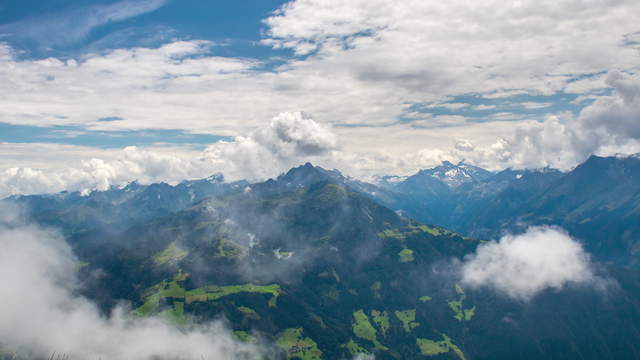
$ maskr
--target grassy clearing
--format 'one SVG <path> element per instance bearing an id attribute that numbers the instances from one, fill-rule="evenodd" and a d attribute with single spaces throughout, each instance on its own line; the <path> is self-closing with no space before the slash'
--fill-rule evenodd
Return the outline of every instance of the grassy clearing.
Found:
<path id="1" fill-rule="evenodd" d="M 388 350 L 388 348 L 381 344 L 377 339 L 377 332 L 370 322 L 368 317 L 363 310 L 359 310 L 353 313 L 354 321 L 352 325 L 353 333 L 359 338 L 371 341 L 377 349 L 384 350 Z"/>
<path id="2" fill-rule="evenodd" d="M 221 239 L 218 243 L 216 254 L 217 256 L 235 259 L 241 258 L 247 255 L 247 248 L 229 240 Z"/>
<path id="3" fill-rule="evenodd" d="M 389 316 L 386 310 L 381 312 L 376 310 L 372 310 L 371 314 L 374 322 L 380 330 L 383 336 L 386 336 L 388 330 L 390 326 Z"/>
<path id="4" fill-rule="evenodd" d="M 263 286 L 250 284 L 223 286 L 211 285 L 186 291 L 179 283 L 187 279 L 188 274 L 180 272 L 174 276 L 174 281 L 164 281 L 154 286 L 147 291 L 148 295 L 144 297 L 144 304 L 132 311 L 133 314 L 142 317 L 153 315 L 158 312 L 161 299 L 172 299 L 174 304 L 181 303 L 184 310 L 184 304 L 190 304 L 194 302 L 203 302 L 217 300 L 223 297 L 240 293 L 255 293 L 268 294 L 272 295 L 268 304 L 274 308 L 277 298 L 280 294 L 280 285 L 274 284 Z M 251 311 L 253 309 L 245 308 Z"/>
<path id="5" fill-rule="evenodd" d="M 399 231 L 395 229 L 385 229 L 385 230 L 377 234 L 379 237 L 384 238 L 394 239 L 401 240 L 401 241 L 406 239 L 405 235 Z"/>
<path id="6" fill-rule="evenodd" d="M 415 341 L 420 349 L 422 355 L 429 356 L 433 356 L 453 351 L 460 360 L 466 360 L 465 356 L 461 349 L 450 340 L 452 339 L 443 333 L 443 340 L 439 341 L 434 341 L 429 339 L 425 339 L 419 338 Z"/>
<path id="7" fill-rule="evenodd" d="M 165 319 L 172 323 L 179 325 L 187 325 L 188 321 L 184 314 L 184 302 L 174 302 L 174 307 L 169 309 L 165 310 L 159 314 L 161 318 Z"/>
<path id="8" fill-rule="evenodd" d="M 255 319 L 260 319 L 260 315 L 254 310 L 248 307 L 242 306 L 236 308 L 248 318 Z"/>
<path id="9" fill-rule="evenodd" d="M 257 339 L 245 331 L 233 331 L 234 335 L 238 340 L 242 342 L 247 343 L 255 342 L 256 340 Z"/>
<path id="10" fill-rule="evenodd" d="M 411 310 L 399 311 L 395 311 L 395 314 L 398 319 L 402 322 L 404 330 L 407 332 L 411 332 L 414 328 L 420 325 L 419 323 L 415 321 L 415 317 L 416 311 L 415 309 L 409 309 Z"/>
<path id="11" fill-rule="evenodd" d="M 448 302 L 449 307 L 451 308 L 454 313 L 453 317 L 459 321 L 470 321 L 475 314 L 476 307 L 469 308 L 465 309 L 463 303 L 466 298 L 464 291 L 460 286 L 456 284 L 456 292 L 459 296 L 458 300 L 453 300 Z"/>
<path id="12" fill-rule="evenodd" d="M 424 303 L 432 300 L 432 297 L 428 296 L 423 296 L 419 298 L 420 301 Z"/>
<path id="13" fill-rule="evenodd" d="M 358 355 L 363 354 L 370 354 L 370 352 L 366 349 L 358 344 L 352 339 L 350 339 L 350 340 L 347 344 L 341 345 L 346 348 L 354 358 Z"/>
<path id="14" fill-rule="evenodd" d="M 436 342 L 432 340 L 419 338 L 416 341 L 420 349 L 422 355 L 428 356 L 432 356 L 440 354 L 449 352 L 450 350 L 446 344 L 441 341 Z"/>
<path id="15" fill-rule="evenodd" d="M 322 351 L 318 349 L 317 344 L 310 338 L 302 336 L 303 330 L 302 328 L 289 328 L 278 335 L 276 342 L 278 346 L 286 351 L 288 359 L 296 358 L 304 360 L 320 360 L 322 355 Z"/>
<path id="16" fill-rule="evenodd" d="M 161 265 L 169 263 L 176 263 L 185 258 L 189 253 L 189 252 L 178 247 L 176 241 L 173 241 L 162 251 L 154 256 L 153 260 L 156 265 Z"/>
<path id="17" fill-rule="evenodd" d="M 399 259 L 401 263 L 413 262 L 414 260 L 414 254 L 413 250 L 406 248 L 404 249 L 398 253 Z"/>

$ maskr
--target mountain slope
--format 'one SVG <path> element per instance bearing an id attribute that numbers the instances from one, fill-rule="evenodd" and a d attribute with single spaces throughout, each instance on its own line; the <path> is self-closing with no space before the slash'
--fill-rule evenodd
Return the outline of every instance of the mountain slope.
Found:
<path id="1" fill-rule="evenodd" d="M 93 231 L 74 234 L 71 239 L 84 263 L 85 294 L 98 302 L 106 313 L 120 298 L 133 302 L 132 316 L 161 316 L 181 326 L 224 316 L 239 338 L 264 337 L 278 348 L 284 358 L 329 359 L 351 358 L 360 353 L 374 353 L 378 359 L 436 358 L 445 359 L 564 359 L 568 358 L 601 359 L 632 358 L 640 355 L 637 347 L 640 283 L 634 273 L 611 267 L 609 276 L 614 276 L 622 286 L 611 288 L 605 296 L 590 288 L 569 288 L 559 292 L 545 291 L 531 304 L 510 300 L 492 291 L 463 288 L 457 282 L 456 261 L 473 252 L 480 243 L 441 228 L 422 224 L 402 216 L 371 199 L 371 193 L 360 193 L 344 183 L 349 180 L 308 164 L 293 170 L 274 180 L 251 185 L 239 191 L 204 199 L 184 210 L 141 221 L 115 232 Z"/>
<path id="2" fill-rule="evenodd" d="M 142 185 L 137 182 L 133 182 L 123 187 L 112 187 L 105 191 L 93 191 L 88 194 L 84 195 L 79 192 L 63 192 L 56 194 L 13 196 L 7 199 L 21 205 L 26 208 L 29 214 L 34 220 L 46 225 L 59 227 L 68 235 L 85 232 L 97 228 L 104 228 L 109 226 L 126 227 L 140 221 L 170 214 L 189 207 L 195 202 L 208 197 L 240 191 L 249 184 L 245 181 L 226 183 L 222 175 L 215 175 L 205 179 L 189 181 L 184 181 L 174 186 L 164 183 L 156 183 L 148 185 Z"/>

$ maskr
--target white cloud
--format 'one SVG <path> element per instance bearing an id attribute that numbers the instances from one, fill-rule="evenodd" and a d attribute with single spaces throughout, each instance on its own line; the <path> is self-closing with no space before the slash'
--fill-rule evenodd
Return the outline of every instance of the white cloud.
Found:
<path id="1" fill-rule="evenodd" d="M 598 74 L 598 75 L 581 78 L 571 82 L 565 87 L 564 92 L 572 94 L 586 94 L 595 91 L 605 89 L 607 86 L 604 80 L 605 80 L 606 74 Z"/>
<path id="2" fill-rule="evenodd" d="M 221 141 L 208 146 L 203 152 L 178 151 L 174 148 L 159 148 L 145 149 L 132 146 L 114 151 L 94 152 L 95 157 L 81 157 L 82 148 L 64 147 L 53 156 L 56 166 L 43 169 L 23 166 L 10 167 L 0 172 L 0 198 L 12 194 L 50 193 L 65 190 L 105 190 L 112 186 L 137 180 L 141 183 L 164 182 L 175 183 L 185 179 L 202 178 L 215 173 L 223 173 L 228 180 L 248 179 L 259 180 L 274 176 L 305 161 L 327 162 L 338 149 L 337 137 L 328 126 L 321 125 L 302 112 L 280 114 L 264 127 L 257 129 L 244 137 L 237 137 L 232 141 Z M 11 151 L 9 157 L 24 152 L 24 146 L 19 146 Z M 41 154 L 32 154 L 31 157 L 41 157 Z M 41 161 L 36 161 L 37 165 L 43 165 Z M 43 146 L 49 151 L 52 147 Z M 76 165 L 70 165 L 75 159 Z"/>
<path id="3" fill-rule="evenodd" d="M 55 168 L 44 169 L 25 167 L 12 167 L 0 172 L 0 197 L 12 194 L 25 194 L 57 192 L 64 190 L 80 190 L 91 189 L 106 190 L 111 186 L 138 180 L 142 183 L 147 183 L 164 181 L 169 182 L 177 182 L 184 179 L 199 177 L 205 177 L 214 172 L 212 167 L 196 158 L 190 158 L 166 152 L 141 149 L 131 146 L 115 152 L 108 152 L 108 159 L 75 157 L 66 158 L 64 152 L 56 154 L 63 159 L 57 159 Z M 78 160 L 75 164 L 70 166 L 69 161 Z"/>
<path id="4" fill-rule="evenodd" d="M 611 86 L 616 91 L 613 97 L 603 97 L 590 106 L 586 107 L 581 113 L 581 124 L 588 130 L 594 131 L 603 130 L 617 141 L 623 141 L 627 139 L 640 139 L 640 77 L 631 77 L 615 71 L 610 73 L 606 80 L 607 85 Z"/>
<path id="5" fill-rule="evenodd" d="M 472 287 L 490 287 L 515 299 L 528 300 L 546 289 L 560 290 L 569 284 L 584 284 L 593 283 L 596 279 L 591 268 L 589 257 L 580 244 L 569 236 L 566 232 L 558 228 L 544 227 L 534 227 L 519 235 L 506 235 L 497 242 L 493 241 L 479 246 L 476 253 L 466 258 L 462 266 L 462 283 Z"/>
<path id="6" fill-rule="evenodd" d="M 480 111 L 487 110 L 491 110 L 496 108 L 498 106 L 494 105 L 488 105 L 482 104 L 480 105 L 474 106 L 473 109 L 476 110 Z"/>
<path id="7" fill-rule="evenodd" d="M 149 149 L 130 147 L 117 151 L 98 151 L 94 149 L 63 147 L 58 152 L 53 145 L 0 144 L 0 152 L 6 160 L 7 169 L 0 169 L 0 196 L 18 193 L 38 193 L 65 190 L 100 189 L 138 179 L 144 183 L 163 181 L 174 183 L 186 178 L 198 178 L 222 171 L 229 180 L 241 179 L 258 180 L 274 176 L 305 161 L 311 161 L 322 166 L 341 169 L 346 174 L 366 179 L 379 174 L 406 175 L 419 169 L 433 166 L 444 160 L 465 161 L 494 170 L 506 167 L 521 168 L 552 167 L 568 171 L 594 153 L 599 155 L 628 154 L 640 152 L 640 81 L 639 77 L 612 72 L 606 83 L 614 89 L 612 96 L 601 96 L 576 117 L 567 114 L 564 118 L 550 116 L 544 121 L 501 121 L 472 124 L 462 116 L 419 116 L 410 124 L 397 124 L 386 127 L 328 127 L 301 113 L 282 113 L 269 123 L 231 141 L 222 141 L 211 145 L 202 152 L 171 148 L 155 148 Z M 503 113 L 501 120 L 516 115 Z M 74 158 L 77 165 L 68 165 Z M 448 128 L 441 125 L 457 125 Z"/>
<path id="8" fill-rule="evenodd" d="M 572 1 L 527 1 L 510 4 L 488 0 L 476 1 L 471 9 L 464 0 L 442 3 L 416 0 L 399 2 L 376 1 L 299 0 L 288 4 L 276 15 L 266 20 L 268 28 L 266 41 L 276 46 L 293 48 L 302 53 L 318 48 L 307 57 L 290 59 L 274 71 L 262 71 L 257 60 L 215 56 L 216 50 L 211 43 L 199 41 L 179 41 L 154 49 L 119 49 L 103 54 L 88 54 L 76 60 L 45 59 L 38 61 L 16 59 L 4 46 L 0 68 L 0 121 L 21 124 L 53 125 L 78 124 L 104 129 L 178 128 L 221 135 L 245 134 L 263 123 L 264 119 L 285 111 L 304 110 L 323 122 L 337 124 L 389 125 L 408 110 L 406 105 L 439 102 L 458 94 L 474 94 L 491 97 L 555 93 L 587 75 L 605 72 L 611 69 L 634 69 L 637 65 L 637 50 L 622 45 L 624 35 L 636 32 L 640 16 L 640 4 L 631 0 L 604 1 L 591 4 Z M 109 5 L 98 23 L 135 14 L 161 6 L 161 0 L 129 1 Z M 96 118 L 118 116 L 124 121 L 96 123 Z M 120 10 L 117 5 L 125 3 L 128 10 Z"/>
<path id="9" fill-rule="evenodd" d="M 330 128 L 321 125 L 303 113 L 283 113 L 274 118 L 268 126 L 258 129 L 245 137 L 237 137 L 231 142 L 221 141 L 210 146 L 204 151 L 203 156 L 204 161 L 225 170 L 224 175 L 231 179 L 262 179 L 276 175 L 301 162 L 316 159 L 321 159 L 337 148 L 337 138 Z"/>
<path id="10" fill-rule="evenodd" d="M 516 168 L 531 168 L 552 167 L 564 170 L 569 170 L 585 160 L 592 154 L 604 155 L 625 154 L 640 152 L 640 87 L 640 77 L 627 75 L 614 71 L 608 75 L 606 82 L 613 90 L 612 96 L 601 96 L 592 104 L 584 108 L 576 118 L 562 119 L 556 116 L 549 116 L 544 122 L 528 121 L 519 123 L 511 135 L 506 136 L 490 146 L 479 146 L 466 153 L 466 157 L 477 164 L 490 166 L 497 163 Z M 465 156 L 461 152 L 458 156 Z"/>
<path id="11" fill-rule="evenodd" d="M 552 105 L 551 103 L 539 102 L 524 102 L 519 104 L 521 105 L 527 109 L 540 109 L 548 107 Z"/>
<path id="12" fill-rule="evenodd" d="M 590 154 L 609 155 L 620 153 L 627 154 L 640 152 L 640 126 L 637 120 L 640 113 L 640 78 L 613 71 L 606 82 L 613 88 L 612 96 L 601 96 L 576 117 L 570 115 L 550 116 L 543 122 L 529 120 L 474 123 L 462 116 L 440 116 L 413 114 L 413 123 L 398 123 L 384 127 L 368 126 L 363 127 L 339 126 L 330 127 L 301 113 L 285 113 L 233 140 L 211 144 L 204 152 L 175 148 L 142 148 L 130 147 L 119 151 L 43 144 L 0 144 L 0 154 L 5 160 L 5 168 L 0 170 L 0 196 L 18 193 L 38 193 L 64 190 L 101 189 L 137 179 L 144 183 L 162 181 L 174 183 L 186 178 L 201 178 L 220 171 L 230 179 L 258 180 L 274 176 L 307 160 L 331 168 L 337 168 L 350 175 L 366 179 L 379 174 L 406 175 L 421 168 L 434 166 L 443 160 L 458 161 L 462 160 L 494 170 L 506 167 L 521 168 L 551 167 L 568 170 L 585 160 Z M 497 113 L 500 120 L 510 119 L 518 115 Z M 170 52 L 183 51 L 175 48 L 164 50 Z M 460 146 L 459 139 L 465 139 L 465 146 Z"/>
<path id="13" fill-rule="evenodd" d="M 640 4 L 632 0 L 592 2 L 576 1 L 523 1 L 508 3 L 491 0 L 474 1 L 472 8 L 465 0 L 449 1 L 445 3 L 418 0 L 397 2 L 378 0 L 356 0 L 347 2 L 336 0 L 298 0 L 287 4 L 266 21 L 270 44 L 296 50 L 303 46 L 306 54 L 313 45 L 318 53 L 305 61 L 306 66 L 321 69 L 337 68 L 372 86 L 380 85 L 391 86 L 409 98 L 419 98 L 419 93 L 444 96 L 462 93 L 489 93 L 514 95 L 513 91 L 549 94 L 559 91 L 570 81 L 583 74 L 592 74 L 615 68 L 631 69 L 637 65 L 637 55 L 634 49 L 622 45 L 625 35 L 638 30 Z"/>
<path id="14" fill-rule="evenodd" d="M 429 116 L 411 111 L 414 104 L 435 103 L 458 110 L 464 103 L 446 103 L 460 93 L 489 98 L 503 98 L 526 94 L 552 94 L 563 90 L 587 96 L 606 86 L 601 75 L 614 68 L 631 73 L 637 69 L 637 49 L 624 44 L 635 41 L 640 19 L 640 3 L 632 0 L 613 0 L 594 3 L 575 1 L 526 1 L 507 3 L 490 0 L 475 1 L 472 8 L 463 0 L 444 3 L 414 0 L 401 2 L 375 1 L 300 0 L 289 3 L 267 20 L 266 42 L 277 47 L 291 48 L 307 56 L 291 59 L 272 71 L 263 71 L 259 60 L 217 56 L 215 44 L 205 41 L 175 41 L 153 49 L 145 48 L 119 49 L 100 54 L 87 54 L 77 59 L 20 60 L 6 44 L 0 47 L 0 122 L 38 126 L 71 125 L 101 130 L 178 129 L 200 133 L 234 136 L 245 135 L 269 126 L 269 119 L 280 113 L 301 110 L 312 114 L 318 123 L 331 124 L 341 141 L 342 159 L 332 150 L 326 163 L 346 165 L 345 172 L 403 171 L 413 168 L 407 159 L 432 159 L 460 157 L 491 168 L 552 166 L 571 168 L 590 151 L 631 151 L 635 145 L 618 130 L 615 139 L 607 134 L 592 147 L 574 122 L 550 120 L 549 124 L 536 124 L 512 113 L 487 113 L 488 125 L 477 125 L 465 117 Z M 96 23 L 120 19 L 162 6 L 161 0 L 119 2 L 106 7 Z M 560 131 L 549 150 L 539 148 L 537 137 L 553 129 Z M 479 154 L 464 154 L 454 147 L 457 138 L 469 139 Z M 399 117 L 415 120 L 416 128 L 397 122 Z M 493 105 L 477 105 L 474 110 L 494 110 Z M 119 121 L 99 122 L 98 118 L 121 117 Z M 178 174 L 193 174 L 187 165 Z M 517 134 L 505 133 L 521 124 Z M 498 124 L 498 120 L 508 120 L 514 124 Z M 535 156 L 522 153 L 533 148 Z M 221 150 L 214 145 L 209 154 Z M 340 125 L 367 125 L 346 128 Z M 127 4 L 120 10 L 116 4 Z"/>
<path id="15" fill-rule="evenodd" d="M 445 108 L 449 110 L 457 110 L 471 106 L 469 105 L 471 104 L 463 103 L 457 103 L 451 102 L 453 103 L 439 103 L 433 104 L 428 106 L 428 108 Z"/>
<path id="16" fill-rule="evenodd" d="M 0 254 L 0 279 L 4 285 L 0 289 L 3 305 L 0 309 L 0 338 L 3 345 L 30 351 L 37 357 L 46 357 L 52 354 L 64 354 L 72 358 L 100 358 L 120 360 L 143 360 L 173 358 L 198 359 L 227 359 L 258 354 L 256 348 L 238 343 L 221 324 L 215 323 L 196 327 L 188 331 L 179 330 L 158 319 L 133 320 L 128 318 L 124 309 L 119 306 L 109 318 L 103 317 L 97 307 L 88 299 L 74 295 L 78 285 L 75 273 L 77 261 L 69 247 L 57 232 L 21 222 L 17 219 L 4 216 L 0 219 L 0 244 L 4 250 Z M 2 205 L 2 214 L 15 211 Z"/>

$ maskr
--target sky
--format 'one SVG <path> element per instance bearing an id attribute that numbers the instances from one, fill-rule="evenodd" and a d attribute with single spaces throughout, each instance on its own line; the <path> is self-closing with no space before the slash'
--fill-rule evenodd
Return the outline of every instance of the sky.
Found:
<path id="1" fill-rule="evenodd" d="M 102 189 L 132 181 L 172 183 L 222 172 L 227 179 L 262 180 L 307 161 L 367 180 L 386 174 L 407 175 L 445 160 L 475 164 L 490 169 L 552 167 L 567 171 L 591 156 L 640 153 L 640 3 L 636 0 L 525 0 L 513 1 L 349 0 L 239 1 L 167 0 L 5 0 L 0 2 L 0 195 Z"/>

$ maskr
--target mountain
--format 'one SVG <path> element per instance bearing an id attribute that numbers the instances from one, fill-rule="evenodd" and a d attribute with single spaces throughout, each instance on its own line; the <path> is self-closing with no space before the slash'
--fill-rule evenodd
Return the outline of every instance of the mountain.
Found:
<path id="1" fill-rule="evenodd" d="M 603 157 L 591 156 L 588 160 L 543 190 L 531 196 L 525 209 L 509 217 L 510 224 L 518 222 L 522 224 L 554 224 L 564 227 L 577 237 L 584 240 L 588 249 L 602 259 L 640 264 L 640 156 L 624 157 Z"/>
<path id="2" fill-rule="evenodd" d="M 112 186 L 107 191 L 93 191 L 86 195 L 79 192 L 63 192 L 55 194 L 11 196 L 8 200 L 24 206 L 33 219 L 43 224 L 62 228 L 66 234 L 80 233 L 96 228 L 104 228 L 109 225 L 128 226 L 140 221 L 166 215 L 190 207 L 193 203 L 208 197 L 240 191 L 249 184 L 245 181 L 226 183 L 222 175 L 214 175 L 205 179 L 184 181 L 174 186 L 164 183 L 158 183 L 143 185 L 135 181 L 123 187 Z"/>
<path id="3" fill-rule="evenodd" d="M 457 166 L 448 161 L 443 161 L 442 164 L 434 168 L 422 170 L 415 174 L 393 185 L 393 188 L 405 193 L 428 193 L 432 195 L 443 195 L 448 193 L 449 189 L 454 189 L 464 184 L 481 182 L 491 177 L 492 173 L 479 167 L 474 166 L 461 162 Z"/>
<path id="4" fill-rule="evenodd" d="M 205 180 L 176 186 L 130 184 L 130 190 L 116 188 L 86 196 L 72 194 L 14 199 L 26 205 L 35 204 L 31 214 L 46 223 L 52 219 L 39 213 L 82 214 L 89 198 L 100 204 L 108 204 L 116 215 L 132 209 L 134 197 L 142 209 L 153 209 L 132 221 L 113 223 L 96 221 L 84 223 L 83 231 L 64 231 L 80 260 L 86 265 L 81 268 L 82 293 L 96 302 L 106 314 L 121 300 L 132 302 L 132 317 L 160 316 L 181 327 L 223 317 L 240 340 L 263 339 L 277 347 L 277 358 L 323 359 L 348 359 L 363 354 L 375 354 L 377 359 L 568 359 L 615 359 L 639 357 L 640 315 L 640 277 L 637 270 L 601 263 L 599 273 L 615 285 L 602 290 L 579 286 L 544 291 L 531 302 L 512 300 L 490 289 L 469 289 L 459 283 L 455 265 L 476 251 L 481 242 L 438 226 L 418 222 L 383 204 L 378 195 L 398 204 L 416 197 L 347 178 L 338 173 L 306 164 L 265 182 L 252 184 Z M 491 201 L 511 193 L 528 192 L 538 197 L 522 196 L 544 214 L 574 209 L 555 199 L 568 195 L 569 189 L 606 168 L 611 176 L 627 176 L 633 181 L 634 166 L 595 161 L 571 176 L 554 171 L 507 171 L 457 186 L 454 194 L 473 194 L 475 201 Z M 57 220 L 61 229 L 78 227 L 75 217 L 63 216 Z M 194 199 L 188 206 L 177 200 L 175 209 L 161 204 L 172 193 L 175 199 Z M 200 186 L 216 194 L 208 197 L 193 189 Z M 605 191 L 604 185 L 594 185 L 589 191 Z M 617 191 L 630 188 L 624 182 Z"/>
<path id="5" fill-rule="evenodd" d="M 506 232 L 521 232 L 531 225 L 557 225 L 566 229 L 585 244 L 592 254 L 602 261 L 612 261 L 626 265 L 640 265 L 640 221 L 640 156 L 604 157 L 593 156 L 571 171 L 564 173 L 554 169 L 522 170 L 507 169 L 494 174 L 476 169 L 475 176 L 465 164 L 456 165 L 446 162 L 436 168 L 423 170 L 401 182 L 389 187 L 392 195 L 378 201 L 419 221 L 437 224 L 474 238 L 491 239 L 501 236 Z"/>

